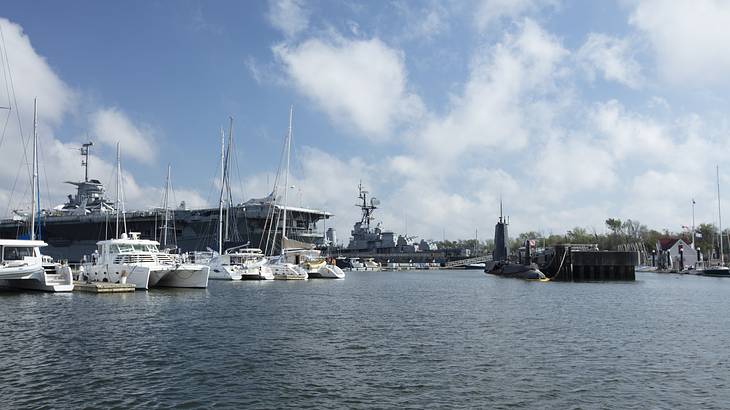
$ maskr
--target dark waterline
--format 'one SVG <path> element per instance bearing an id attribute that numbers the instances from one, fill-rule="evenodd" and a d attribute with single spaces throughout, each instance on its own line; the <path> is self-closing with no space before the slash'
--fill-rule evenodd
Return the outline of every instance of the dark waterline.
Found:
<path id="1" fill-rule="evenodd" d="M 730 342 L 730 279 L 639 273 L 634 283 L 534 283 L 488 276 L 478 271 L 349 272 L 346 280 L 312 280 L 305 282 L 211 282 L 208 290 L 157 290 L 115 295 L 30 293 L 0 291 L 0 393 L 4 407 L 75 408 L 141 407 L 354 408 L 392 407 L 481 408 L 727 408 L 730 401 L 730 355 L 727 347 Z"/>

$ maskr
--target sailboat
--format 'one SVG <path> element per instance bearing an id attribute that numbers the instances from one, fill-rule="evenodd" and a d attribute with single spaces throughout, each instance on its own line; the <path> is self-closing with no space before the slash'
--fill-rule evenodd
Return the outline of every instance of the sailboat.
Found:
<path id="1" fill-rule="evenodd" d="M 15 288 L 56 292 L 69 292 L 73 290 L 73 279 L 71 270 L 69 266 L 56 263 L 48 256 L 41 255 L 40 248 L 49 245 L 41 240 L 36 240 L 36 229 L 35 220 L 40 214 L 39 193 L 38 185 L 38 173 L 37 100 L 34 100 L 34 110 L 32 178 L 30 225 L 30 239 L 0 239 L 0 286 Z"/>
<path id="2" fill-rule="evenodd" d="M 290 107 L 289 126 L 285 144 L 285 164 L 283 206 L 279 208 L 282 215 L 282 235 L 280 247 L 280 254 L 276 259 L 276 263 L 270 264 L 274 274 L 274 279 L 301 279 L 308 278 L 341 279 L 345 277 L 344 271 L 336 265 L 334 259 L 322 257 L 321 251 L 306 247 L 303 243 L 287 238 L 286 233 L 287 227 L 288 183 L 292 129 L 293 107 Z"/>
<path id="3" fill-rule="evenodd" d="M 292 130 L 293 106 L 290 107 L 288 131 L 285 140 L 285 165 L 284 184 L 283 207 L 281 208 L 282 230 L 280 246 L 280 255 L 270 258 L 268 266 L 270 268 L 275 280 L 304 280 L 308 279 L 308 272 L 298 264 L 289 262 L 287 257 L 288 251 L 288 242 L 286 234 L 287 228 L 288 182 L 290 159 L 290 154 Z"/>
<path id="4" fill-rule="evenodd" d="M 273 274 L 269 268 L 265 267 L 267 259 L 260 248 L 248 248 L 248 244 L 234 247 L 223 250 L 224 239 L 227 240 L 229 217 L 229 209 L 231 202 L 230 187 L 229 163 L 232 144 L 233 119 L 230 118 L 228 137 L 228 145 L 226 151 L 225 134 L 221 128 L 221 187 L 219 201 L 218 230 L 218 248 L 217 253 L 212 251 L 206 252 L 195 252 L 194 257 L 210 267 L 210 279 L 225 280 L 239 280 L 243 279 L 256 280 L 268 280 L 273 279 Z M 224 214 L 224 203 L 225 205 L 225 217 Z M 224 231 L 227 237 L 224 238 Z"/>
<path id="5" fill-rule="evenodd" d="M 134 284 L 136 289 L 146 289 L 156 287 L 207 288 L 210 268 L 204 265 L 184 263 L 175 255 L 164 252 L 159 249 L 160 242 L 141 239 L 138 232 L 127 232 L 123 202 L 121 208 L 124 231 L 120 236 L 119 210 L 116 217 L 116 238 L 97 242 L 97 251 L 84 261 L 79 275 L 91 281 Z M 117 143 L 117 211 L 119 209 L 121 180 L 120 149 Z M 169 167 L 168 169 L 168 184 L 169 182 Z"/>
<path id="6" fill-rule="evenodd" d="M 719 231 L 720 233 L 719 238 L 720 260 L 720 264 L 715 266 L 710 266 L 700 269 L 698 269 L 697 274 L 705 276 L 724 277 L 730 277 L 730 268 L 726 267 L 724 261 L 723 239 L 722 230 L 721 207 L 719 177 L 719 164 L 716 168 L 717 187 L 718 207 L 718 213 Z"/>

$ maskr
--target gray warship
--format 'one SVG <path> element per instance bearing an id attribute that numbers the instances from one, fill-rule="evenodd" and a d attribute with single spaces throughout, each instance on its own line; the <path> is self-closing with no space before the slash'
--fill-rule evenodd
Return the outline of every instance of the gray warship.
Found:
<path id="1" fill-rule="evenodd" d="M 369 192 L 359 183 L 358 188 L 358 202 L 354 205 L 361 209 L 361 219 L 354 224 L 347 246 L 328 246 L 322 250 L 338 258 L 338 265 L 347 269 L 352 260 L 373 260 L 384 266 L 389 263 L 425 264 L 442 263 L 455 259 L 462 258 L 463 249 L 440 249 L 433 243 L 425 240 L 415 241 L 415 236 L 398 235 L 392 231 L 383 229 L 380 222 L 374 223 L 374 212 L 381 204 L 375 197 L 369 198 Z M 334 230 L 328 229 L 328 243 L 333 245 L 336 241 Z"/>
<path id="2" fill-rule="evenodd" d="M 371 226 L 374 219 L 373 213 L 381 203 L 375 196 L 368 200 L 368 191 L 363 188 L 362 183 L 358 185 L 359 194 L 358 196 L 359 202 L 355 205 L 360 208 L 362 213 L 361 220 L 355 223 L 351 232 L 352 235 L 345 251 L 350 252 L 391 253 L 409 253 L 435 250 L 435 246 L 423 240 L 417 244 L 412 240 L 416 237 L 411 237 L 400 235 L 396 236 L 394 232 L 387 230 L 383 230 L 379 221 L 375 226 Z"/>
<path id="3" fill-rule="evenodd" d="M 112 238 L 116 235 L 115 224 L 117 210 L 115 203 L 107 199 L 104 185 L 97 179 L 90 179 L 88 173 L 89 148 L 92 144 L 83 144 L 81 151 L 83 158 L 84 180 L 79 182 L 66 181 L 76 187 L 76 195 L 69 195 L 65 203 L 54 208 L 40 211 L 40 238 L 50 245 L 44 248 L 44 253 L 56 259 L 65 259 L 71 262 L 80 262 L 83 256 L 93 253 L 97 241 Z M 155 208 L 148 210 L 123 212 L 127 231 L 140 233 L 142 238 L 160 240 L 165 236 L 168 243 L 164 245 L 176 248 L 182 252 L 217 248 L 219 208 L 187 209 L 183 201 L 176 209 Z M 224 217 L 226 229 L 224 237 L 224 248 L 246 244 L 252 247 L 259 247 L 269 254 L 276 254 L 279 250 L 266 245 L 282 230 L 280 226 L 269 222 L 283 211 L 283 206 L 277 205 L 274 193 L 263 198 L 251 199 L 243 203 L 232 205 L 227 208 Z M 320 246 L 324 241 L 324 234 L 317 229 L 317 221 L 330 218 L 334 215 L 321 210 L 287 206 L 287 239 Z M 28 237 L 30 226 L 30 217 L 18 212 L 13 218 L 0 220 L 0 239 L 20 239 Z M 168 225 L 164 224 L 166 212 L 169 216 Z"/>

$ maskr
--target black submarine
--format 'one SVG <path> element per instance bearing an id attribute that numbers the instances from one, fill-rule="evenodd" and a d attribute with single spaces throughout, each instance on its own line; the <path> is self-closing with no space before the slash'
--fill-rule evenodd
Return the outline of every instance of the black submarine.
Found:
<path id="1" fill-rule="evenodd" d="M 507 226 L 509 225 L 507 219 L 503 217 L 501 200 L 500 203 L 500 215 L 499 220 L 495 227 L 494 247 L 492 261 L 488 261 L 485 265 L 484 273 L 500 276 L 515 278 L 532 281 L 546 281 L 550 280 L 539 269 L 536 264 L 530 262 L 534 242 L 527 240 L 525 246 L 524 264 L 522 263 L 509 260 L 509 243 Z"/>

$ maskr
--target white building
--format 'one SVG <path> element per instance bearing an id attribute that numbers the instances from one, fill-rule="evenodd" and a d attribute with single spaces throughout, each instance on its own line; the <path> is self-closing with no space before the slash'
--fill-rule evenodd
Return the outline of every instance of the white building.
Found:
<path id="1" fill-rule="evenodd" d="M 695 266 L 697 262 L 697 251 L 691 248 L 691 246 L 681 239 L 671 238 L 665 238 L 657 241 L 656 247 L 657 249 L 657 265 L 665 267 L 672 270 L 681 270 L 686 269 L 691 266 Z M 679 264 L 683 264 L 682 268 Z"/>

